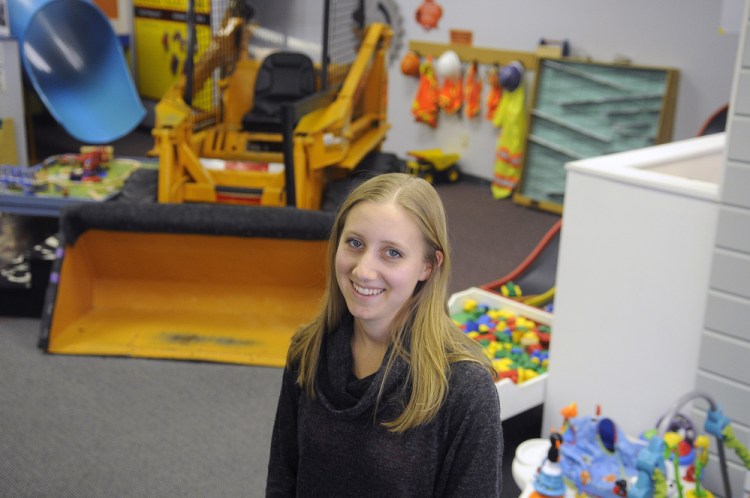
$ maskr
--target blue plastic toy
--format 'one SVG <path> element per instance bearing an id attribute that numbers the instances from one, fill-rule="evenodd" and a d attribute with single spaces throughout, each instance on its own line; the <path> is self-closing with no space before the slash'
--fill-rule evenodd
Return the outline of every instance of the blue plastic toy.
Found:
<path id="1" fill-rule="evenodd" d="M 75 138 L 85 143 L 100 144 L 111 142 L 129 133 L 142 121 L 146 113 L 128 68 L 122 47 L 107 17 L 93 2 L 85 0 L 8 0 L 8 13 L 12 35 L 18 39 L 21 50 L 21 58 L 26 75 L 52 116 Z"/>
<path id="2" fill-rule="evenodd" d="M 9 190 L 19 190 L 28 195 L 32 195 L 42 188 L 46 187 L 46 183 L 42 181 L 36 176 L 43 167 L 40 165 L 30 167 L 10 165 L 0 165 L 0 187 Z"/>
<path id="3" fill-rule="evenodd" d="M 720 405 L 716 404 L 714 409 L 709 410 L 707 418 L 704 427 L 707 433 L 711 434 L 719 439 L 724 439 L 723 433 L 725 429 L 730 423 L 730 419 L 723 414 Z"/>
<path id="4" fill-rule="evenodd" d="M 745 447 L 734 438 L 729 418 L 724 415 L 720 406 L 709 395 L 699 392 L 692 392 L 679 399 L 661 420 L 658 429 L 658 437 L 653 437 L 650 441 L 648 450 L 644 450 L 639 456 L 639 474 L 637 482 L 629 496 L 636 498 L 643 498 L 654 496 L 658 491 L 657 481 L 664 480 L 658 474 L 664 475 L 664 464 L 658 468 L 654 460 L 658 458 L 663 459 L 665 444 L 663 439 L 669 425 L 682 407 L 691 401 L 702 399 L 709 404 L 708 414 L 704 427 L 706 432 L 715 436 L 725 497 L 732 498 L 732 493 L 728 473 L 725 452 L 725 444 L 733 448 L 750 470 L 750 455 Z"/>
<path id="5" fill-rule="evenodd" d="M 638 478 L 635 485 L 630 490 L 628 494 L 628 498 L 649 498 L 654 496 L 654 490 L 653 477 L 656 470 L 660 471 L 662 475 L 666 475 L 666 469 L 664 461 L 665 448 L 665 444 L 663 439 L 659 437 L 654 437 L 649 440 L 648 447 L 642 450 L 638 455 L 636 465 L 638 472 Z"/>
<path id="6" fill-rule="evenodd" d="M 563 442 L 561 449 L 561 465 L 566 483 L 580 493 L 605 498 L 615 498 L 620 496 L 627 484 L 635 481 L 639 472 L 636 464 L 640 451 L 645 447 L 645 443 L 631 441 L 611 419 L 600 415 L 597 410 L 596 416 L 578 416 L 566 419 L 566 427 L 562 432 Z"/>

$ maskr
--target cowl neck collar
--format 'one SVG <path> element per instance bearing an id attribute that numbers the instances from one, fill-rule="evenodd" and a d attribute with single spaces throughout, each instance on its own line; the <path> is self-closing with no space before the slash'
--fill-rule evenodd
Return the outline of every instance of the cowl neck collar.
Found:
<path id="1" fill-rule="evenodd" d="M 386 366 L 391 353 L 392 347 L 387 350 L 382 363 L 377 372 L 363 379 L 357 379 L 353 373 L 353 360 L 351 348 L 351 340 L 353 333 L 353 318 L 349 315 L 344 319 L 339 327 L 324 336 L 316 379 L 316 391 L 322 405 L 337 418 L 352 419 L 372 410 L 376 406 L 381 385 L 385 376 Z M 386 379 L 378 411 L 382 417 L 384 408 L 393 407 L 394 401 L 399 403 L 397 395 L 405 383 L 407 368 L 403 359 L 397 357 Z M 400 406 L 399 414 L 404 407 Z"/>

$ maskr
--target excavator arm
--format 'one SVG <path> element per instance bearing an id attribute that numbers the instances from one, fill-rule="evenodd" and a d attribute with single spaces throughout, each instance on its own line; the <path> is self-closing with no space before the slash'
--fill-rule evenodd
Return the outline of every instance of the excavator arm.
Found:
<path id="1" fill-rule="evenodd" d="M 367 30 L 357 57 L 352 65 L 344 82 L 333 103 L 324 109 L 306 116 L 300 122 L 295 131 L 295 137 L 304 137 L 311 159 L 310 167 L 314 169 L 336 164 L 344 167 L 353 168 L 366 154 L 382 142 L 389 127 L 387 123 L 387 77 L 385 57 L 392 33 L 389 27 L 383 24 L 373 24 Z"/>
<path id="2" fill-rule="evenodd" d="M 390 126 L 387 120 L 387 53 L 392 34 L 390 28 L 383 24 L 373 24 L 368 27 L 358 54 L 333 102 L 324 108 L 303 117 L 295 129 L 294 135 L 295 149 L 295 188 L 297 207 L 319 209 L 326 181 L 337 175 L 325 169 L 336 169 L 339 177 L 346 175 L 359 164 L 368 153 L 379 149 Z"/>

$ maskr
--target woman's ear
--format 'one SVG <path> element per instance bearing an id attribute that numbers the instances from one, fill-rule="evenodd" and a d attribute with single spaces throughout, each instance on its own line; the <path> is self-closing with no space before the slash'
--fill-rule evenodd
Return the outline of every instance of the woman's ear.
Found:
<path id="1" fill-rule="evenodd" d="M 435 253 L 437 263 L 437 267 L 443 266 L 442 265 L 444 256 L 442 251 L 438 250 L 436 250 Z"/>
<path id="2" fill-rule="evenodd" d="M 433 263 L 429 261 L 425 263 L 425 266 L 419 280 L 422 281 L 426 281 L 430 276 L 433 270 Z M 443 255 L 442 251 L 436 250 L 435 253 L 436 268 L 438 268 L 442 265 L 443 261 Z"/>

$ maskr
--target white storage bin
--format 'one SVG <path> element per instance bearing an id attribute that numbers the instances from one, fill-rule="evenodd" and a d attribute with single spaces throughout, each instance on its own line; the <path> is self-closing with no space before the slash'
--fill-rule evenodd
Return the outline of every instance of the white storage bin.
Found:
<path id="1" fill-rule="evenodd" d="M 548 373 L 544 373 L 536 377 L 518 384 L 509 379 L 503 379 L 496 383 L 500 399 L 502 421 L 507 419 L 543 403 Z M 472 287 L 454 294 L 449 299 L 449 310 L 451 314 L 463 311 L 466 300 L 473 300 L 482 305 L 486 305 L 491 309 L 506 309 L 543 325 L 552 326 L 552 315 L 540 309 L 529 306 L 482 289 Z M 554 331 L 552 336 L 554 341 Z"/>

